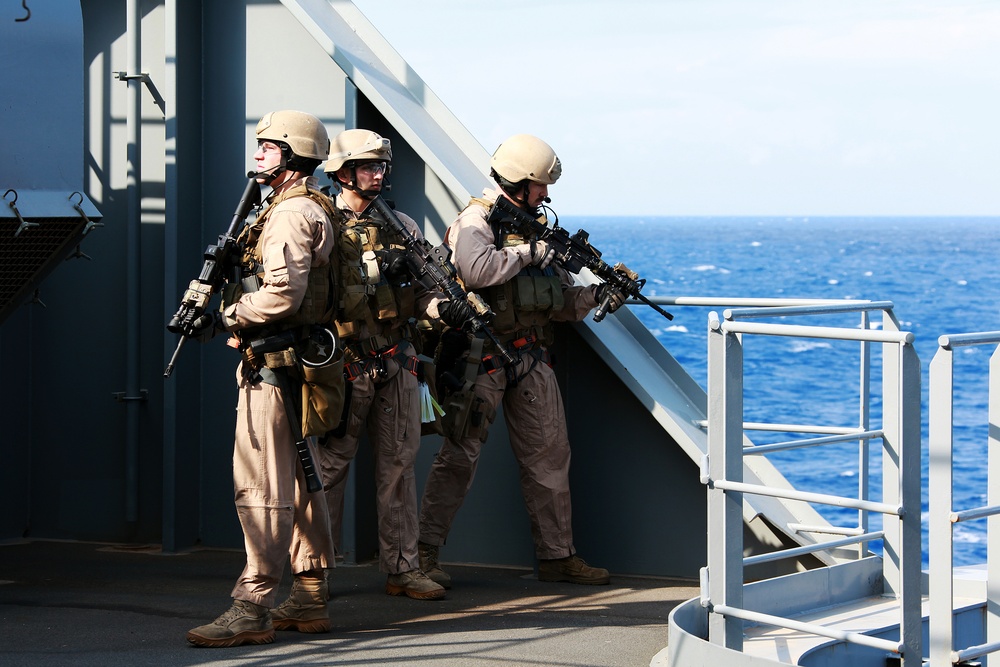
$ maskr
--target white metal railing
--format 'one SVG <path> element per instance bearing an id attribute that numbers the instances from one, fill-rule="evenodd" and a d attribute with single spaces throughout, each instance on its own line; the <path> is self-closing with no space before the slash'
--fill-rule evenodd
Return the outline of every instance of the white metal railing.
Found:
<path id="1" fill-rule="evenodd" d="M 890 302 L 804 302 L 789 306 L 776 299 L 769 307 L 726 310 L 721 320 L 714 311 L 709 317 L 708 392 L 708 454 L 702 462 L 702 481 L 708 485 L 708 564 L 702 574 L 702 603 L 709 611 L 709 640 L 732 650 L 742 650 L 744 621 L 764 623 L 898 653 L 906 667 L 920 665 L 922 657 L 920 576 L 921 572 L 920 459 L 920 364 L 912 344 L 914 335 L 899 330 Z M 900 640 L 892 641 L 851 633 L 742 608 L 745 566 L 858 543 L 861 557 L 869 541 L 884 540 L 883 577 L 884 593 L 900 599 Z M 850 429 L 784 424 L 748 424 L 743 421 L 743 337 L 747 335 L 806 337 L 860 342 L 862 348 L 859 399 L 859 425 Z M 858 509 L 859 527 L 826 531 L 845 537 L 760 556 L 743 558 L 742 503 L 745 493 L 750 493 Z M 742 482 L 744 456 L 803 446 L 820 446 L 848 440 L 859 440 L 859 485 L 856 499 Z M 861 312 L 861 329 L 751 322 L 744 320 L 763 317 L 840 313 Z M 882 344 L 882 428 L 870 429 L 870 343 Z M 831 436 L 750 447 L 743 445 L 747 429 L 827 434 Z M 882 502 L 868 500 L 869 440 L 882 440 Z M 870 532 L 867 528 L 867 513 L 883 513 L 883 531 Z M 869 328 L 868 313 L 881 310 L 883 317 L 882 331 Z M 706 305 L 702 299 L 669 299 L 675 305 Z"/>
<path id="2" fill-rule="evenodd" d="M 974 659 L 1000 650 L 1000 590 L 1000 560 L 993 555 L 992 541 L 1000 535 L 1000 468 L 1000 347 L 994 350 L 989 361 L 988 458 L 986 467 L 987 506 L 956 511 L 953 506 L 953 444 L 954 350 L 959 347 L 1000 343 L 1000 332 L 988 332 L 940 336 L 938 349 L 930 364 L 929 383 L 929 544 L 929 647 L 930 667 L 949 667 L 954 664 Z M 958 522 L 987 518 L 987 541 L 990 547 L 987 552 L 986 611 L 986 643 L 955 649 L 953 636 L 954 592 L 953 569 L 953 526 Z"/>

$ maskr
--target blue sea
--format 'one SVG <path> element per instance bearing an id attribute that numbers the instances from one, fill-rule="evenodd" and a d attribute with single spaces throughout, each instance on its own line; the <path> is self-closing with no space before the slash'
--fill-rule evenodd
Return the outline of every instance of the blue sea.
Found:
<path id="1" fill-rule="evenodd" d="M 608 263 L 623 262 L 647 281 L 643 294 L 663 296 L 854 299 L 891 300 L 902 330 L 913 332 L 922 370 L 924 563 L 927 567 L 927 370 L 941 334 L 1000 330 L 1000 296 L 995 265 L 1000 257 L 1000 218 L 858 217 L 622 218 L 566 216 L 559 223 L 572 232 L 583 227 Z M 745 421 L 858 426 L 859 343 L 756 336 L 745 342 Z M 986 505 L 987 395 L 988 360 L 995 346 L 962 347 L 956 356 L 954 510 Z M 787 451 L 768 457 L 795 487 L 813 492 L 856 496 L 858 480 L 857 443 Z M 706 387 L 706 336 L 708 312 L 724 308 L 666 307 L 675 317 L 670 322 L 646 306 L 630 307 L 701 386 Z M 955 524 L 955 564 L 984 563 L 986 550 L 985 520 Z M 859 327 L 860 314 L 798 318 L 788 323 Z M 873 345 L 872 426 L 880 425 L 880 351 Z M 818 506 L 817 511 L 838 525 L 857 525 L 856 511 Z M 881 440 L 872 441 L 872 498 L 878 500 Z M 757 444 L 787 439 L 787 434 L 751 432 L 750 437 Z M 871 528 L 881 524 L 873 515 Z"/>

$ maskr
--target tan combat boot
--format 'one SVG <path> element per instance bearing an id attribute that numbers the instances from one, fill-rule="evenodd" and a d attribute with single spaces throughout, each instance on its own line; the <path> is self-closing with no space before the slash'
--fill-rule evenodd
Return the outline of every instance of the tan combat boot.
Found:
<path id="1" fill-rule="evenodd" d="M 216 648 L 237 646 L 245 644 L 260 644 L 273 643 L 275 635 L 269 610 L 264 606 L 241 600 L 234 600 L 232 607 L 211 623 L 197 627 L 189 631 L 186 636 L 187 640 L 196 646 Z"/>
<path id="2" fill-rule="evenodd" d="M 405 595 L 413 599 L 424 600 L 432 600 L 439 599 L 445 596 L 446 592 L 442 586 L 432 580 L 420 569 L 407 572 L 388 575 L 385 591 L 390 595 Z"/>
<path id="3" fill-rule="evenodd" d="M 327 607 L 328 585 L 325 576 L 313 577 L 297 575 L 294 579 L 289 597 L 270 613 L 275 630 L 296 630 L 303 633 L 322 633 L 329 632 L 331 628 Z"/>
<path id="4" fill-rule="evenodd" d="M 420 568 L 429 578 L 446 589 L 451 589 L 451 577 L 439 567 L 439 546 L 420 542 L 418 545 Z"/>
<path id="5" fill-rule="evenodd" d="M 544 560 L 539 560 L 538 577 L 539 581 L 556 582 L 567 582 L 581 584 L 602 585 L 610 583 L 610 576 L 607 569 L 590 567 L 585 561 L 576 555 L 573 555 L 565 558 Z"/>

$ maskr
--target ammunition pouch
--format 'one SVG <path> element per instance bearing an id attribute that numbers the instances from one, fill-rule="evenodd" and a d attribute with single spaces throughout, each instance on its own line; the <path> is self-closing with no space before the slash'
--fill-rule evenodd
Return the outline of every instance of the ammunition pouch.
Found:
<path id="1" fill-rule="evenodd" d="M 538 270 L 529 270 L 529 275 L 519 275 L 515 277 L 514 294 L 514 302 L 517 310 L 531 313 L 540 312 L 549 312 L 561 310 L 564 305 L 564 298 L 559 277 L 555 275 L 534 275 Z"/>
<path id="2" fill-rule="evenodd" d="M 507 282 L 479 290 L 494 312 L 493 329 L 498 332 L 503 333 L 532 326 L 542 326 L 549 322 L 553 313 L 562 309 L 565 303 L 560 278 L 550 269 L 541 270 L 536 267 L 528 267 Z"/>

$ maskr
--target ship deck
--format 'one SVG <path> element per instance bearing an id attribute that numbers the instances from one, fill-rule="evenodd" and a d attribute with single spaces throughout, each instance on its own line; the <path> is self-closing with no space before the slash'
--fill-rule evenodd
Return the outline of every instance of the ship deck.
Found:
<path id="1" fill-rule="evenodd" d="M 475 565 L 445 564 L 455 583 L 445 600 L 419 601 L 385 595 L 384 577 L 373 564 L 337 568 L 332 574 L 330 612 L 334 627 L 332 633 L 312 635 L 281 631 L 272 645 L 201 650 L 186 643 L 185 631 L 213 619 L 228 607 L 230 590 L 245 561 L 242 551 L 198 550 L 172 556 L 152 547 L 37 540 L 0 544 L 0 663 L 12 667 L 72 665 L 76 667 L 127 665 L 434 665 L 440 667 L 479 665 L 616 666 L 646 665 L 667 643 L 667 615 L 680 602 L 699 595 L 694 581 L 612 576 L 612 585 L 597 587 L 538 582 L 531 570 Z M 279 595 L 286 594 L 289 583 L 287 576 Z"/>

